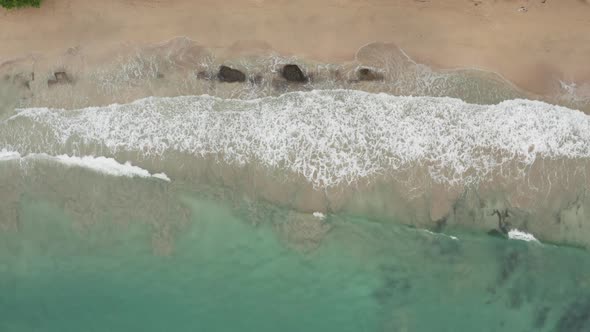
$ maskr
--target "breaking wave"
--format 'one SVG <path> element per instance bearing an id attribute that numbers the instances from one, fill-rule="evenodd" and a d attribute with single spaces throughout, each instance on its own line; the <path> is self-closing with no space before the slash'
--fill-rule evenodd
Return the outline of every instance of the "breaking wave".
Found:
<path id="1" fill-rule="evenodd" d="M 78 167 L 88 169 L 100 173 L 112 176 L 139 177 L 147 178 L 151 177 L 160 179 L 169 182 L 170 180 L 165 173 L 159 173 L 151 174 L 146 170 L 133 165 L 129 162 L 121 163 L 112 158 L 88 156 L 79 157 L 63 155 L 53 156 L 43 153 L 35 153 L 24 156 L 17 152 L 12 151 L 0 150 L 0 161 L 9 161 L 13 160 L 28 161 L 40 160 L 54 162 L 69 167 Z"/>
<path id="2" fill-rule="evenodd" d="M 191 96 L 168 98 L 151 97 L 128 104 L 70 110 L 56 110 L 44 108 L 23 109 L 1 124 L 0 143 L 4 148 L 22 152 L 55 154 L 66 146 L 73 147 L 92 144 L 102 146 L 109 154 L 124 151 L 138 151 L 145 156 L 160 156 L 167 151 L 176 151 L 202 157 L 215 157 L 228 163 L 242 165 L 255 162 L 269 168 L 283 169 L 302 175 L 316 187 L 327 187 L 345 184 L 417 165 L 426 166 L 433 179 L 441 183 L 460 184 L 476 183 L 510 162 L 525 168 L 539 158 L 590 158 L 590 117 L 578 111 L 531 100 L 509 100 L 496 105 L 473 105 L 457 99 L 432 97 L 403 97 L 346 90 L 326 91 L 298 92 L 252 100 L 230 100 L 207 96 Z"/>

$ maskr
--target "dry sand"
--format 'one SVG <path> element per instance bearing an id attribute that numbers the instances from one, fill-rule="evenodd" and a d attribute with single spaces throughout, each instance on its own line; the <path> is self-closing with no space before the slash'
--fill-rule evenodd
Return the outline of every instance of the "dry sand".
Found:
<path id="1" fill-rule="evenodd" d="M 590 81 L 590 3 L 582 0 L 302 0 L 104 0 L 99 2 L 84 0 L 45 0 L 40 9 L 0 10 L 0 63 L 27 54 L 47 54 L 63 51 L 71 47 L 80 47 L 97 58 L 122 44 L 140 45 L 159 42 L 177 36 L 186 36 L 207 47 L 232 52 L 245 48 L 272 48 L 283 54 L 292 54 L 326 62 L 342 62 L 354 59 L 356 51 L 364 45 L 373 41 L 394 42 L 415 59 L 438 68 L 473 67 L 498 72 L 524 89 L 541 94 L 548 93 L 557 80 L 580 83 Z"/>

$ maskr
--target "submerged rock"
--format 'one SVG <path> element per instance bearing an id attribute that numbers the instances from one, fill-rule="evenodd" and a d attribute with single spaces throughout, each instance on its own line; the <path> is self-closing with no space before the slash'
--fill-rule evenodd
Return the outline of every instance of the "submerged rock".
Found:
<path id="1" fill-rule="evenodd" d="M 511 251 L 506 255 L 504 256 L 501 262 L 501 266 L 498 284 L 502 285 L 511 277 L 522 262 L 521 255 L 516 251 Z"/>
<path id="2" fill-rule="evenodd" d="M 308 79 L 302 71 L 298 65 L 292 64 L 286 64 L 282 69 L 281 73 L 282 77 L 291 82 L 299 82 L 303 83 L 308 81 Z"/>
<path id="3" fill-rule="evenodd" d="M 57 84 L 67 84 L 72 82 L 71 77 L 64 71 L 54 72 L 54 78 L 50 78 L 48 81 L 48 85 L 51 86 Z"/>
<path id="4" fill-rule="evenodd" d="M 569 332 L 590 331 L 590 297 L 585 297 L 587 298 L 582 298 L 575 301 L 569 306 L 566 308 L 564 313 L 557 323 L 555 330 L 557 332 Z"/>
<path id="5" fill-rule="evenodd" d="M 245 74 L 239 70 L 231 68 L 227 66 L 222 65 L 219 70 L 217 77 L 221 82 L 233 83 L 234 82 L 245 82 L 246 78 Z"/>
<path id="6" fill-rule="evenodd" d="M 357 75 L 359 81 L 379 81 L 384 79 L 384 76 L 380 73 L 375 71 L 368 68 L 362 68 L 358 70 Z"/>
<path id="7" fill-rule="evenodd" d="M 398 298 L 411 291 L 412 287 L 411 280 L 404 271 L 393 265 L 384 265 L 380 267 L 382 275 L 382 285 L 373 291 L 372 296 L 381 303 L 386 303 L 393 299 Z"/>

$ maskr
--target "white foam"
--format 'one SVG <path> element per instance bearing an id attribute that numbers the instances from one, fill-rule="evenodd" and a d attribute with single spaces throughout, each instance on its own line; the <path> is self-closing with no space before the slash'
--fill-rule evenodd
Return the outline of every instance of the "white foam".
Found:
<path id="1" fill-rule="evenodd" d="M 324 220 L 326 218 L 325 214 L 315 211 L 317 212 L 313 212 L 313 216 L 316 218 L 320 220 Z"/>
<path id="2" fill-rule="evenodd" d="M 156 173 L 150 176 L 169 182 L 171 181 L 169 177 L 164 173 Z"/>
<path id="3" fill-rule="evenodd" d="M 46 160 L 58 163 L 68 167 L 80 167 L 104 174 L 112 176 L 139 177 L 147 178 L 151 177 L 167 181 L 171 181 L 166 174 L 162 173 L 151 174 L 146 170 L 136 166 L 133 166 L 130 162 L 120 163 L 114 159 L 103 157 L 85 156 L 81 157 L 64 155 L 52 156 L 44 153 L 30 154 L 23 157 L 17 152 L 8 152 L 3 150 L 0 154 L 0 161 L 13 160 Z"/>
<path id="4" fill-rule="evenodd" d="M 508 232 L 508 237 L 509 239 L 526 241 L 527 242 L 539 242 L 532 234 L 521 231 L 517 229 L 513 229 Z"/>
<path id="5" fill-rule="evenodd" d="M 426 229 L 418 229 L 420 230 L 431 235 L 438 236 L 442 236 L 447 237 L 453 240 L 458 241 L 459 239 L 458 237 L 450 235 L 443 233 L 436 233 Z"/>
<path id="6" fill-rule="evenodd" d="M 153 177 L 167 181 L 171 181 L 166 175 L 161 173 L 152 175 L 146 170 L 136 166 L 133 166 L 130 162 L 120 163 L 112 158 L 88 156 L 79 157 L 73 156 L 61 155 L 53 157 L 46 155 L 42 155 L 42 157 L 56 161 L 64 165 L 72 167 L 79 167 L 88 169 L 105 174 L 114 176 L 137 177 L 145 177 L 143 178 Z"/>
<path id="7" fill-rule="evenodd" d="M 4 161 L 20 159 L 21 155 L 17 152 L 11 151 L 5 150 L 7 149 L 3 149 L 1 150 L 0 151 L 0 161 Z"/>
<path id="8" fill-rule="evenodd" d="M 221 99 L 209 96 L 192 96 L 168 98 L 149 97 L 130 104 L 72 110 L 26 109 L 0 124 L 0 145 L 20 151 L 58 153 L 64 146 L 90 144 L 105 147 L 110 155 L 119 151 L 142 151 L 146 157 L 159 157 L 166 152 L 175 151 L 200 157 L 216 156 L 228 163 L 241 165 L 252 162 L 271 168 L 282 168 L 301 175 L 317 187 L 327 187 L 350 183 L 378 174 L 385 174 L 421 165 L 427 167 L 433 179 L 439 183 L 460 184 L 476 183 L 489 177 L 492 171 L 503 172 L 507 163 L 518 164 L 522 173 L 538 158 L 590 158 L 590 117 L 578 111 L 531 100 L 509 100 L 496 105 L 475 105 L 451 98 L 419 97 L 403 97 L 348 90 L 325 90 L 306 92 L 298 92 L 252 100 Z M 31 141 L 40 132 L 46 132 L 41 140 Z"/>

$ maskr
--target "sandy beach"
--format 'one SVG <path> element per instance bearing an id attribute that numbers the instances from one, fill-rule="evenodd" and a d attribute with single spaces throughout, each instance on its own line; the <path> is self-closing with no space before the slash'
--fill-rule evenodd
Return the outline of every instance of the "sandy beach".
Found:
<path id="1" fill-rule="evenodd" d="M 539 94 L 546 94 L 560 81 L 582 85 L 590 79 L 590 66 L 586 66 L 590 52 L 590 3 L 578 0 L 482 1 L 464 0 L 430 1 L 402 0 L 389 1 L 379 0 L 275 1 L 253 0 L 243 1 L 177 0 L 173 1 L 139 0 L 106 0 L 98 3 L 81 0 L 45 0 L 40 9 L 30 8 L 8 11 L 0 8 L 0 63 L 30 54 L 42 55 L 59 54 L 70 48 L 84 49 L 88 63 L 105 57 L 110 51 L 123 45 L 142 45 L 160 42 L 178 36 L 185 36 L 208 48 L 217 49 L 228 56 L 246 49 L 273 49 L 282 54 L 293 54 L 310 59 L 333 63 L 351 61 L 362 46 L 372 42 L 393 42 L 415 60 L 437 68 L 477 68 L 497 72 L 524 89 Z"/>

